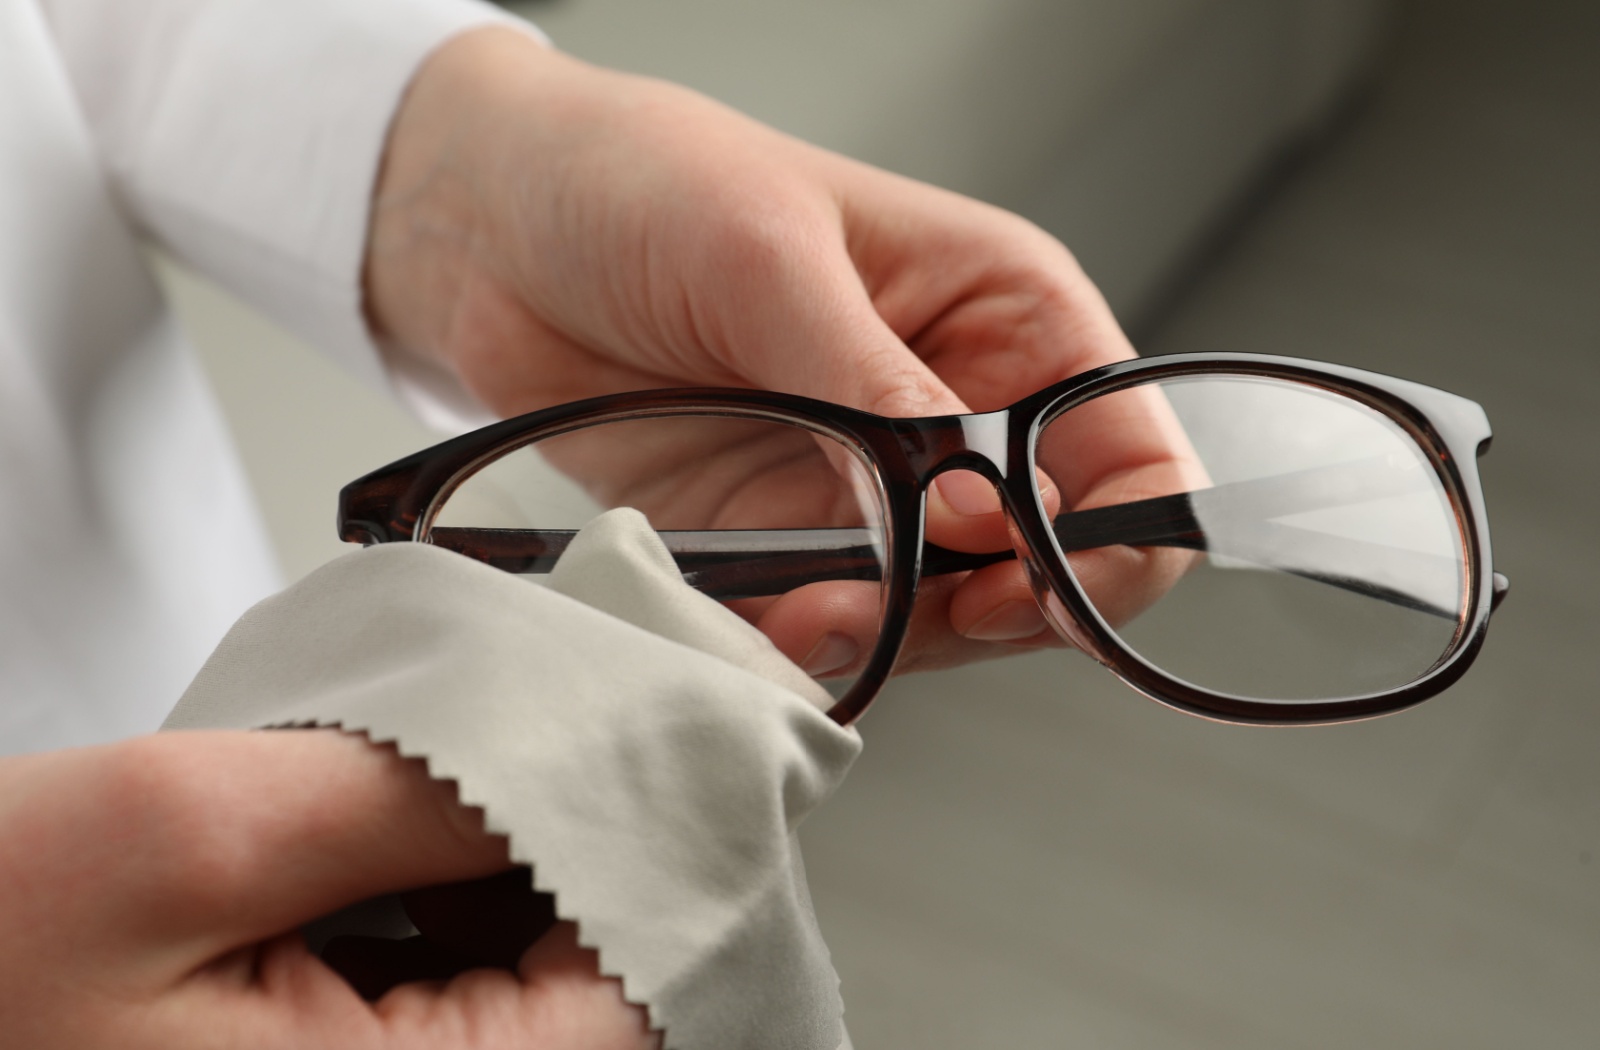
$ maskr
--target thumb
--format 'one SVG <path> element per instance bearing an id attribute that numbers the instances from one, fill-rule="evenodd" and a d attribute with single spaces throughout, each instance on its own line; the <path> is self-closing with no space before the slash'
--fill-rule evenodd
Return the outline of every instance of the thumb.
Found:
<path id="1" fill-rule="evenodd" d="M 736 277 L 729 283 L 737 292 L 730 343 L 738 357 L 729 364 L 758 387 L 791 392 L 888 416 L 908 417 L 965 413 L 971 410 L 880 316 L 844 244 L 799 246 L 775 265 Z"/>
<path id="2" fill-rule="evenodd" d="M 205 732 L 187 731 L 74 752 L 78 768 L 58 771 L 63 791 L 76 801 L 56 824 L 87 884 L 101 887 L 88 920 L 93 941 L 135 951 L 164 944 L 163 960 L 184 972 L 238 948 L 255 944 L 356 901 L 404 889 L 485 875 L 508 866 L 505 840 L 483 833 L 480 812 L 459 805 L 453 784 L 432 780 L 421 761 L 402 759 L 392 749 L 337 731 Z"/>
<path id="3" fill-rule="evenodd" d="M 971 413 L 971 409 L 900 337 L 880 315 L 851 257 L 841 245 L 821 266 L 795 264 L 776 303 L 762 303 L 773 313 L 763 325 L 766 337 L 748 336 L 741 345 L 762 348 L 762 352 L 745 364 L 757 386 L 789 391 L 895 418 Z M 1010 543 L 999 497 L 991 483 L 964 470 L 939 477 L 927 505 L 927 534 L 932 541 L 959 550 L 987 552 L 1007 549 Z M 757 297 L 744 296 L 746 302 L 761 302 Z"/>

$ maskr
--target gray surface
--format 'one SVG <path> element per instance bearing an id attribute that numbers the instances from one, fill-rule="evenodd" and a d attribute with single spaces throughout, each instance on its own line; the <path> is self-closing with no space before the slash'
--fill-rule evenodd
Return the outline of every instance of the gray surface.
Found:
<path id="1" fill-rule="evenodd" d="M 1514 582 L 1480 663 L 1465 683 L 1414 712 L 1366 724 L 1318 730 L 1242 730 L 1193 721 L 1142 700 L 1086 661 L 1061 674 L 1024 661 L 900 681 L 863 725 L 868 749 L 840 795 L 805 827 L 813 891 L 843 979 L 851 1031 L 862 1050 L 893 1047 L 1580 1047 L 1600 1044 L 1600 709 L 1596 664 L 1597 417 L 1600 405 L 1600 8 L 1580 3 L 1433 3 L 1415 7 L 1372 97 L 1341 134 L 1269 200 L 1197 282 L 1145 351 L 1238 350 L 1294 354 L 1370 367 L 1451 388 L 1484 402 L 1499 436 L 1484 464 L 1499 565 Z"/>

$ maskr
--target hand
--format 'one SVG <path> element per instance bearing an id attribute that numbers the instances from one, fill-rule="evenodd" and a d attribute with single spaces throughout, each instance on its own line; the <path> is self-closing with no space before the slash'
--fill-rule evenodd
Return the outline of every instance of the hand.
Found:
<path id="1" fill-rule="evenodd" d="M 795 392 L 888 415 L 934 415 L 995 409 L 1069 375 L 1133 355 L 1101 297 L 1059 242 L 1012 214 L 806 146 L 678 87 L 593 68 L 504 29 L 485 29 L 452 40 L 423 66 L 397 116 L 377 194 L 367 268 L 368 304 L 374 327 L 395 353 L 453 372 L 494 411 L 508 415 L 603 393 L 681 385 L 745 386 Z M 992 655 L 995 642 L 1026 645 L 1054 643 L 1017 562 L 925 584 L 904 669 Z M 684 496 L 694 476 L 752 476 L 764 453 L 741 442 L 689 441 L 695 455 L 628 455 L 593 449 L 559 464 L 605 503 L 632 502 L 662 526 L 667 515 L 730 523 L 726 503 Z M 1120 413 L 1078 446 L 1066 507 L 1095 506 L 1114 485 L 1120 500 L 1172 491 L 1170 475 L 1185 470 L 1183 434 L 1156 397 L 1141 411 Z M 942 546 L 969 551 L 1008 550 L 1010 539 L 997 496 L 986 481 L 961 472 L 943 477 L 928 502 L 928 537 Z M 1188 560 L 1179 552 L 1120 548 L 1073 557 L 1098 599 L 1124 619 L 1158 595 Z M 788 655 L 803 661 L 828 624 L 813 615 L 799 633 L 781 631 L 762 621 Z M 644 489 L 670 476 L 675 496 L 651 501 Z"/>
<path id="2" fill-rule="evenodd" d="M 597 976 L 594 954 L 577 946 L 570 926 L 560 926 L 523 954 L 517 973 L 474 969 L 446 983 L 404 984 L 371 1005 L 309 951 L 296 931 L 301 924 L 356 901 L 402 889 L 487 875 L 508 866 L 503 840 L 484 834 L 477 812 L 457 805 L 452 787 L 430 780 L 419 764 L 336 731 L 182 732 L 102 747 L 0 759 L 0 1007 L 8 1047 L 149 1050 L 244 1046 L 300 1050 L 423 1047 L 645 1048 L 659 1045 L 641 1010 L 622 1001 L 618 983 Z"/>

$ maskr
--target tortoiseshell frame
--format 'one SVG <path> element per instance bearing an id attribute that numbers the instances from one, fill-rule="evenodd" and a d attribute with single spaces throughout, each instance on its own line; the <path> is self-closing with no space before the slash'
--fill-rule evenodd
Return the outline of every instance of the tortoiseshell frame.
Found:
<path id="1" fill-rule="evenodd" d="M 1323 724 L 1368 718 L 1406 708 L 1439 693 L 1463 676 L 1482 645 L 1492 611 L 1509 587 L 1504 577 L 1492 571 L 1490 540 L 1476 460 L 1487 448 L 1492 432 L 1478 404 L 1445 391 L 1359 369 L 1267 355 L 1197 354 L 1131 360 L 1088 371 L 1025 398 L 1006 409 L 973 415 L 908 419 L 890 418 L 793 395 L 735 389 L 673 389 L 603 396 L 510 418 L 411 455 L 347 485 L 340 494 L 339 535 L 348 542 L 428 541 L 433 518 L 449 493 L 481 467 L 518 447 L 580 426 L 665 415 L 718 415 L 781 421 L 830 436 L 858 450 L 880 484 L 886 512 L 886 605 L 880 639 L 858 679 L 829 712 L 842 725 L 857 720 L 889 678 L 907 631 L 926 555 L 945 556 L 944 572 L 963 567 L 950 552 L 924 544 L 924 497 L 931 480 L 949 469 L 971 470 L 994 482 L 1030 551 L 1023 564 L 1042 606 L 1061 634 L 1141 693 L 1189 714 L 1237 724 Z M 1319 701 L 1266 701 L 1210 691 L 1164 673 L 1122 644 L 1073 579 L 1035 487 L 1033 451 L 1039 430 L 1059 414 L 1094 397 L 1157 379 L 1236 376 L 1285 380 L 1344 395 L 1385 415 L 1413 437 L 1432 463 L 1457 516 L 1467 562 L 1465 604 L 1451 648 L 1421 678 L 1402 687 L 1377 693 Z"/>

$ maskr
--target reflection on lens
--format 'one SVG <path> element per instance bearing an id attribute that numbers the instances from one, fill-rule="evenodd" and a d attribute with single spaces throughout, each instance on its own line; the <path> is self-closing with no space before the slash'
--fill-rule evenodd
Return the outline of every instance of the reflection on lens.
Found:
<path id="1" fill-rule="evenodd" d="M 1070 513 L 1057 519 L 1056 532 L 1075 578 L 1127 647 L 1168 674 L 1202 688 L 1256 700 L 1310 701 L 1346 698 L 1404 686 L 1426 674 L 1453 645 L 1464 613 L 1465 557 L 1458 519 L 1428 456 L 1398 424 L 1352 399 L 1293 382 L 1242 377 L 1209 377 L 1156 382 L 1096 398 L 1055 417 L 1040 431 L 1037 464 L 1061 486 Z M 1113 449 L 1117 459 L 1097 459 L 1096 449 Z"/>
<path id="2" fill-rule="evenodd" d="M 429 537 L 435 544 L 471 554 L 513 572 L 548 573 L 573 533 L 606 508 L 625 506 L 641 510 L 659 533 L 689 583 L 761 628 L 778 648 L 839 696 L 854 682 L 878 639 L 883 614 L 886 547 L 884 504 L 876 477 L 855 448 L 805 428 L 764 419 L 684 414 L 602 423 L 576 429 L 523 446 L 479 469 L 450 494 L 436 516 Z"/>

